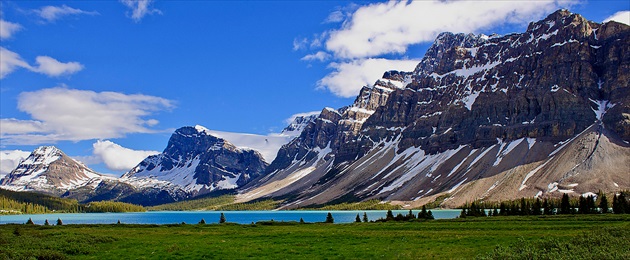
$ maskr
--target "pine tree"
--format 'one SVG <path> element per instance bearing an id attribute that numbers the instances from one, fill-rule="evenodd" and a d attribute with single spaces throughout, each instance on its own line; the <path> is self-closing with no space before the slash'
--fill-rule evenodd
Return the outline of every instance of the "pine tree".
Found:
<path id="1" fill-rule="evenodd" d="M 44 225 L 45 226 L 50 226 L 50 224 L 46 218 Z"/>
<path id="2" fill-rule="evenodd" d="M 63 225 L 63 223 L 61 219 L 59 218 L 58 217 L 57 224 L 55 225 L 59 226 Z"/>
<path id="3" fill-rule="evenodd" d="M 601 193 L 601 191 L 600 190 L 601 196 L 600 194 L 600 199 L 598 207 L 600 208 L 601 212 L 601 213 L 605 214 L 609 212 L 609 207 L 607 199 L 605 194 Z"/>
<path id="4" fill-rule="evenodd" d="M 361 223 L 361 219 L 359 214 L 357 213 L 355 220 L 356 223 Z"/>
<path id="5" fill-rule="evenodd" d="M 219 223 L 224 223 L 226 222 L 226 218 L 224 214 L 225 213 L 220 213 L 220 216 Z"/>
<path id="6" fill-rule="evenodd" d="M 30 217 L 26 223 L 28 225 L 34 225 L 34 223 Z"/>
<path id="7" fill-rule="evenodd" d="M 329 211 L 326 217 L 325 223 L 334 223 L 334 219 L 331 213 Z"/>
<path id="8" fill-rule="evenodd" d="M 428 212 L 427 214 L 426 208 L 423 204 L 422 209 L 418 214 L 418 219 L 426 219 Z"/>
<path id="9" fill-rule="evenodd" d="M 560 210 L 559 214 L 570 214 L 571 212 L 571 208 L 568 195 L 565 193 L 564 193 L 561 200 Z"/>
<path id="10" fill-rule="evenodd" d="M 412 211 L 410 208 L 408 215 L 407 214 L 407 219 L 415 219 L 416 217 L 412 212 Z"/>
<path id="11" fill-rule="evenodd" d="M 386 216 L 386 220 L 393 220 L 394 218 L 393 212 L 390 210 L 388 210 Z"/>
<path id="12" fill-rule="evenodd" d="M 304 224 L 305 223 L 303 219 L 304 218 L 300 218 L 299 222 L 300 224 Z"/>
<path id="13" fill-rule="evenodd" d="M 500 203 L 499 214 L 502 216 L 507 216 L 508 214 L 507 209 L 506 211 L 506 206 L 504 202 L 502 202 Z"/>
<path id="14" fill-rule="evenodd" d="M 463 208 L 461 212 L 460 213 L 459 218 L 466 218 L 467 213 L 466 210 L 467 212 L 466 208 Z"/>
<path id="15" fill-rule="evenodd" d="M 553 209 L 548 200 L 546 199 L 543 200 L 543 206 L 542 204 L 543 210 L 543 214 L 546 215 L 552 215 L 553 211 Z"/>
<path id="16" fill-rule="evenodd" d="M 366 212 L 364 212 L 363 217 L 363 222 L 367 222 L 365 223 L 369 222 L 368 217 Z"/>
<path id="17" fill-rule="evenodd" d="M 118 219 L 117 224 L 120 225 L 121 223 L 120 219 L 119 221 Z"/>
<path id="18" fill-rule="evenodd" d="M 494 216 L 499 216 L 498 210 L 495 208 L 494 207 L 492 214 Z"/>
<path id="19" fill-rule="evenodd" d="M 426 220 L 427 219 L 431 220 L 434 219 L 434 217 L 430 209 L 427 214 Z"/>
<path id="20" fill-rule="evenodd" d="M 206 223 L 205 219 L 202 218 L 198 223 L 198 224 L 203 225 L 207 224 Z"/>
<path id="21" fill-rule="evenodd" d="M 536 200 L 533 205 L 532 208 L 532 214 L 535 215 L 541 215 L 542 213 L 542 205 L 540 201 L 540 199 L 536 198 Z"/>

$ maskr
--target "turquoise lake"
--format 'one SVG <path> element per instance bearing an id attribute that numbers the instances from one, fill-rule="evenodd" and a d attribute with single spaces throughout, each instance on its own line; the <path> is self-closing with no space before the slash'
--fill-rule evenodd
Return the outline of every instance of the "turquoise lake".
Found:
<path id="1" fill-rule="evenodd" d="M 218 223 L 221 211 L 152 211 L 150 212 L 118 213 L 67 213 L 45 214 L 0 215 L 0 224 L 15 223 L 25 223 L 30 217 L 37 224 L 42 224 L 47 220 L 54 225 L 59 217 L 65 224 L 113 224 L 120 220 L 121 223 L 132 224 L 172 224 L 184 222 L 188 224 L 196 224 L 203 218 L 208 224 L 213 223 Z M 367 213 L 369 220 L 374 220 L 385 217 L 387 211 L 382 211 L 377 211 L 223 211 L 228 222 L 243 224 L 249 224 L 253 222 L 274 220 L 275 221 L 299 221 L 301 217 L 306 222 L 323 222 L 328 212 L 332 214 L 336 223 L 347 223 L 354 222 L 357 214 L 363 217 L 363 212 Z M 460 213 L 460 210 L 431 210 L 436 219 L 449 219 L 457 217 Z M 394 215 L 401 213 L 405 216 L 409 210 L 394 210 Z M 412 212 L 417 215 L 418 209 Z"/>

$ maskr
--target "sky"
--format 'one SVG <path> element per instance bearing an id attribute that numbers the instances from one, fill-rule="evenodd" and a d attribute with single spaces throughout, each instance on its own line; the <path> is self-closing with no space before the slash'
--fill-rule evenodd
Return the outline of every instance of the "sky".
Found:
<path id="1" fill-rule="evenodd" d="M 295 115 L 313 113 L 327 107 L 337 108 L 351 104 L 361 87 L 371 84 L 389 70 L 412 71 L 437 35 L 444 31 L 483 34 L 523 32 L 529 22 L 539 20 L 558 9 L 565 8 L 596 22 L 612 20 L 630 23 L 630 4 L 627 0 L 603 1 L 354 1 L 164 1 L 160 0 L 80 1 L 2 1 L 0 16 L 0 177 L 12 170 L 19 161 L 38 146 L 53 145 L 101 173 L 120 175 L 148 156 L 164 150 L 172 132 L 179 127 L 199 125 L 216 131 L 272 135 L 280 132 Z"/>

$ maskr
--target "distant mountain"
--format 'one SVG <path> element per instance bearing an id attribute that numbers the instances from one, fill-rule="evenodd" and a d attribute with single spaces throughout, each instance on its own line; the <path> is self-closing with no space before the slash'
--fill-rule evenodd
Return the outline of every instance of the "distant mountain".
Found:
<path id="1" fill-rule="evenodd" d="M 171 137 L 166 148 L 163 153 L 149 157 L 120 178 L 124 181 L 138 183 L 135 179 L 140 179 L 152 185 L 152 181 L 165 182 L 194 196 L 210 192 L 217 189 L 234 189 L 261 175 L 267 166 L 260 153 L 254 150 L 237 147 L 225 140 L 212 135 L 207 128 L 199 126 L 193 127 L 184 127 L 177 129 Z"/>
<path id="2" fill-rule="evenodd" d="M 94 188 L 100 184 L 104 179 L 112 179 L 97 173 L 90 169 L 80 162 L 69 157 L 60 150 L 53 146 L 43 146 L 36 149 L 11 172 L 0 180 L 0 188 L 17 191 L 29 190 L 60 196 L 67 191 L 87 186 Z"/>
<path id="3" fill-rule="evenodd" d="M 281 149 L 263 177 L 246 185 L 237 197 L 241 202 L 264 197 L 283 198 L 287 208 L 334 202 L 379 199 L 417 206 L 447 194 L 443 206 L 458 206 L 471 200 L 500 200 L 524 197 L 557 197 L 566 192 L 573 196 L 601 191 L 616 191 L 630 188 L 630 27 L 616 22 L 600 24 L 560 9 L 543 20 L 530 24 L 526 32 L 501 36 L 441 33 L 413 72 L 388 71 L 374 85 L 364 87 L 352 105 L 339 109 L 326 108 L 299 136 Z"/>

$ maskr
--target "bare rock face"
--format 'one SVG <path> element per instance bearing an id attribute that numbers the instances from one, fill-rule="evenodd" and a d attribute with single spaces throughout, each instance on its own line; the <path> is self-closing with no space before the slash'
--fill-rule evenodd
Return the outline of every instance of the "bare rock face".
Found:
<path id="1" fill-rule="evenodd" d="M 467 194 L 467 199 L 503 199 L 527 196 L 559 196 L 561 190 L 575 194 L 579 193 L 628 189 L 630 126 L 630 27 L 616 22 L 601 24 L 592 22 L 565 10 L 559 10 L 540 21 L 530 24 L 526 32 L 501 36 L 441 33 L 413 72 L 388 72 L 372 86 L 364 87 L 352 105 L 336 110 L 328 108 L 295 139 L 280 150 L 276 159 L 267 170 L 268 176 L 246 186 L 242 193 L 242 201 L 262 196 L 289 198 L 286 207 L 341 201 L 373 198 L 414 202 L 434 195 L 457 192 L 476 183 L 480 186 Z M 621 162 L 621 167 L 600 173 L 608 176 L 604 185 L 595 185 L 582 177 L 575 189 L 558 189 L 558 185 L 565 185 L 578 167 L 553 155 L 564 154 L 577 140 L 592 148 L 590 154 L 610 155 L 610 160 Z M 607 160 L 595 160 L 587 155 L 578 157 L 592 164 L 582 169 L 581 176 L 593 176 L 598 166 L 605 167 Z M 544 188 L 543 182 L 556 188 Z"/>
<path id="2" fill-rule="evenodd" d="M 121 180 L 139 187 L 155 185 L 162 186 L 165 190 L 181 192 L 191 197 L 220 189 L 234 189 L 247 183 L 262 174 L 267 166 L 260 154 L 253 150 L 240 149 L 225 140 L 211 135 L 208 130 L 200 126 L 194 127 L 184 127 L 177 129 L 170 139 L 163 153 L 148 157 L 130 171 L 122 176 Z"/>
<path id="3" fill-rule="evenodd" d="M 69 157 L 56 147 L 50 146 L 43 146 L 36 149 L 10 173 L 0 181 L 0 187 L 7 189 L 21 191 L 34 191 L 59 196 L 68 191 L 86 186 L 91 186 L 98 185 L 102 180 L 107 178 L 95 172 L 79 162 Z"/>

